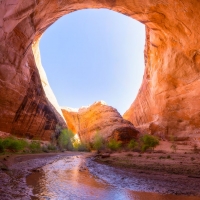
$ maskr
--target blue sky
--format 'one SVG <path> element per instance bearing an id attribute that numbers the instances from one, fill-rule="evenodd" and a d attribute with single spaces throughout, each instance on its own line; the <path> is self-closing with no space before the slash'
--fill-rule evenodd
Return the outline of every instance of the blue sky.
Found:
<path id="1" fill-rule="evenodd" d="M 145 29 L 144 25 L 126 16 L 110 10 L 102 9 L 88 9 L 74 12 L 64 16 L 57 21 L 50 27 L 46 31 L 41 38 L 40 45 L 42 64 L 45 70 L 51 87 L 57 99 L 60 106 L 65 106 L 75 108 L 89 105 L 99 100 L 103 100 L 109 105 L 113 106 L 122 114 L 128 109 L 135 98 L 142 81 L 144 70 L 144 55 Z"/>

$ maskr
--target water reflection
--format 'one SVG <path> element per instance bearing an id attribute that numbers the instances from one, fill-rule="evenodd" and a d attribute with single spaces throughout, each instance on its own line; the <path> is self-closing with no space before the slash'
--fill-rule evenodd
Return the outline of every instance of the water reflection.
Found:
<path id="1" fill-rule="evenodd" d="M 72 157 L 68 157 L 65 159 L 59 160 L 45 166 L 42 171 L 33 173 L 27 178 L 27 182 L 29 186 L 33 187 L 33 195 L 32 199 L 72 200 L 133 200 L 146 200 L 150 199 L 155 200 L 199 200 L 200 198 L 196 197 L 192 197 L 169 195 L 164 195 L 153 193 L 137 192 L 130 190 L 110 185 L 96 178 L 90 174 L 85 164 L 85 160 L 81 157 L 74 156 Z"/>

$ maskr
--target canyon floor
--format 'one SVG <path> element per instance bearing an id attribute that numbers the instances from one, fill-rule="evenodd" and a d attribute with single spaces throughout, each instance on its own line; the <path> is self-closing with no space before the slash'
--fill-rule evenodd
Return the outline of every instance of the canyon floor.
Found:
<path id="1" fill-rule="evenodd" d="M 171 149 L 172 142 L 161 141 L 159 146 L 156 147 L 154 151 L 145 152 L 145 153 L 129 151 L 124 151 L 110 154 L 108 158 L 105 154 L 105 158 L 102 158 L 101 155 L 97 155 L 94 160 L 99 163 L 105 164 L 111 166 L 131 170 L 135 172 L 141 173 L 156 174 L 154 172 L 161 173 L 165 176 L 172 174 L 177 174 L 195 178 L 200 180 L 200 150 L 196 148 L 196 149 L 191 145 L 187 142 L 176 142 L 176 152 Z"/>
<path id="2" fill-rule="evenodd" d="M 127 152 L 124 152 L 120 153 L 114 153 L 109 156 L 111 157 L 101 158 L 101 156 L 97 156 L 95 159 L 96 162 L 119 168 L 125 168 L 129 170 L 134 170 L 134 172 L 151 174 L 157 172 L 162 173 L 166 176 L 172 174 L 177 174 L 200 179 L 200 154 L 192 153 L 158 153 L 147 153 Z"/>
<path id="3" fill-rule="evenodd" d="M 108 158 L 102 158 L 93 153 L 67 152 L 62 153 L 49 153 L 26 155 L 4 155 L 0 156 L 0 163 L 1 167 L 0 174 L 0 199 L 4 200 L 19 199 L 91 199 L 119 199 L 150 199 L 162 200 L 165 199 L 180 200 L 200 200 L 200 193 L 199 189 L 200 185 L 200 154 L 191 152 L 181 153 L 182 152 L 174 153 L 166 152 L 144 153 L 130 152 L 112 153 Z"/>

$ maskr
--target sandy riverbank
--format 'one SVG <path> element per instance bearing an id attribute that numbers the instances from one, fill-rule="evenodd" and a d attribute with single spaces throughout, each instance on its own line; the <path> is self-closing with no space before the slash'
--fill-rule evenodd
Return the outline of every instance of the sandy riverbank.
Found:
<path id="1" fill-rule="evenodd" d="M 153 173 L 158 172 L 164 174 L 177 174 L 186 176 L 190 177 L 194 177 L 200 179 L 200 154 L 192 153 L 157 153 L 149 153 L 127 152 L 123 152 L 121 153 L 114 153 L 110 154 L 110 157 L 103 158 L 100 156 L 96 156 L 95 159 L 96 162 L 104 164 L 111 166 L 125 169 L 132 170 L 139 172 Z"/>
<path id="2" fill-rule="evenodd" d="M 92 173 L 96 176 L 105 177 L 109 176 L 108 170 L 101 170 L 101 165 L 98 169 L 98 164 L 107 166 L 112 168 L 112 169 L 116 174 L 121 175 L 121 179 L 117 179 L 110 184 L 129 185 L 133 184 L 131 181 L 127 182 L 130 177 L 135 179 L 137 183 L 130 187 L 140 191 L 152 192 L 164 194 L 189 195 L 196 196 L 200 199 L 200 154 L 196 153 L 188 152 L 182 152 L 182 151 L 178 153 L 164 152 L 147 153 L 129 152 L 113 153 L 107 158 L 105 153 L 103 157 L 101 155 L 97 155 L 91 160 L 97 164 L 90 163 L 88 167 L 92 169 Z"/>

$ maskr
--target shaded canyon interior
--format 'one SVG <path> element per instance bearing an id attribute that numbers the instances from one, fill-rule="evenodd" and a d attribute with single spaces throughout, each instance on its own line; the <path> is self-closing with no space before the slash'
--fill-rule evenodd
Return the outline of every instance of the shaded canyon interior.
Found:
<path id="1" fill-rule="evenodd" d="M 198 26 L 200 17 L 200 2 L 196 0 L 95 0 L 14 0 L 0 0 L 0 111 L 0 131 L 11 133 L 11 134 L 30 138 L 35 137 L 39 137 L 45 140 L 49 140 L 50 135 L 55 128 L 57 124 L 66 126 L 61 110 L 48 83 L 46 76 L 40 61 L 39 42 L 41 36 L 47 28 L 59 18 L 64 15 L 81 9 L 92 8 L 106 8 L 124 14 L 145 24 L 146 28 L 146 43 L 144 52 L 145 60 L 145 70 L 142 84 L 137 97 L 123 117 L 131 122 L 141 131 L 166 137 L 173 134 L 180 138 L 185 137 L 200 140 L 200 53 L 199 49 L 200 39 L 200 27 Z"/>

